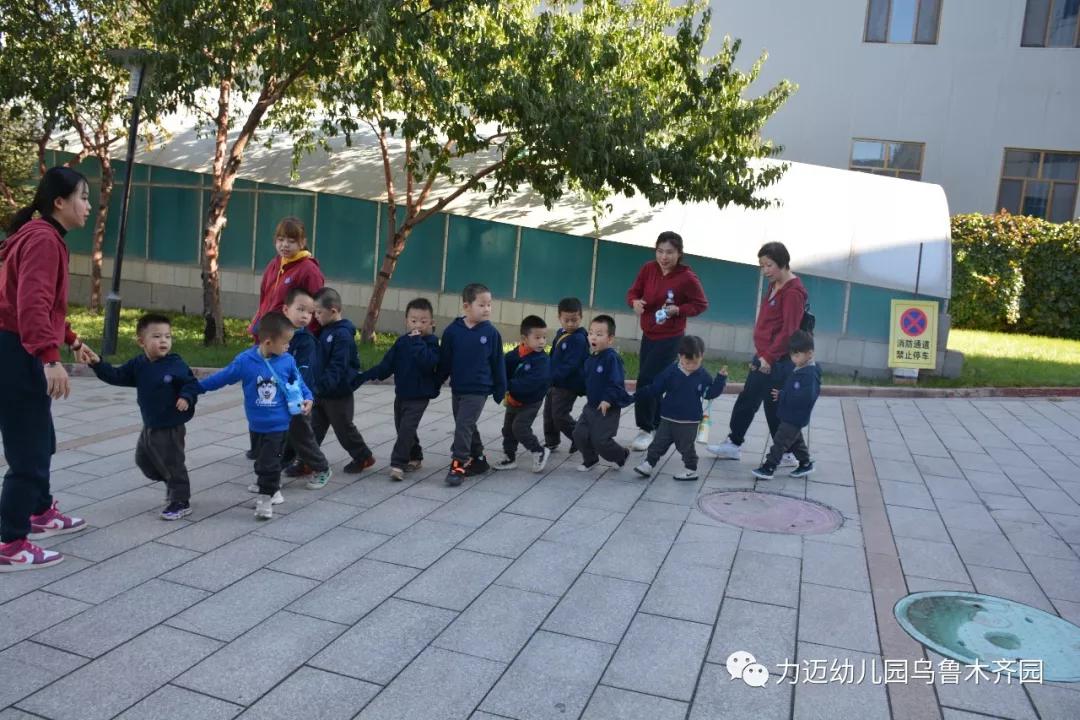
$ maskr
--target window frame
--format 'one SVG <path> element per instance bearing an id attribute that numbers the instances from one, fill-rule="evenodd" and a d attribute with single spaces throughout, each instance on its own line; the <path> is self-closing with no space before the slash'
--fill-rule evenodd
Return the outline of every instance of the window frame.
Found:
<path id="1" fill-rule="evenodd" d="M 923 12 L 924 3 L 930 0 L 914 0 L 916 5 L 914 21 L 912 27 L 912 40 L 896 42 L 888 40 L 891 13 L 894 0 L 879 0 L 885 3 L 885 16 L 884 39 L 880 40 L 873 40 L 869 38 L 870 22 L 872 15 L 872 6 L 875 0 L 867 0 L 867 9 L 864 24 L 863 42 L 878 45 L 937 45 L 940 37 L 942 6 L 946 0 L 937 0 L 938 10 L 932 40 L 928 41 L 922 41 L 918 40 L 919 23 Z"/>
<path id="2" fill-rule="evenodd" d="M 1066 0 L 1046 0 L 1049 4 L 1047 10 L 1046 18 L 1041 33 L 1041 44 L 1032 44 L 1024 42 L 1024 32 L 1032 6 L 1034 0 L 1025 0 L 1025 11 L 1021 28 L 1021 47 L 1048 49 L 1080 49 L 1080 16 L 1078 16 L 1074 32 L 1073 45 L 1060 46 L 1047 44 L 1050 30 L 1050 23 L 1052 19 L 1054 6 L 1058 2 L 1062 2 Z"/>
<path id="3" fill-rule="evenodd" d="M 918 141 L 874 138 L 870 137 L 853 137 L 850 144 L 848 170 L 881 176 L 911 181 L 921 182 L 925 163 L 926 143 Z M 917 171 L 889 167 L 887 153 L 883 160 L 885 166 L 881 168 L 864 168 L 853 166 L 855 144 L 860 142 L 871 143 L 916 145 L 920 147 L 919 161 Z M 899 173 L 911 173 L 916 171 L 919 178 L 902 177 Z"/>
<path id="4" fill-rule="evenodd" d="M 1046 212 L 1042 219 L 1052 222 L 1069 222 L 1076 218 L 1077 202 L 1080 197 L 1080 171 L 1075 179 L 1069 180 L 1042 177 L 1047 155 L 1064 155 L 1073 156 L 1080 159 L 1080 151 L 1057 150 L 1017 147 L 1004 147 L 999 175 L 999 183 L 994 212 L 999 212 L 1004 209 L 1013 214 L 1023 214 L 1023 206 L 1028 182 L 1048 183 Z M 1033 177 L 1005 175 L 1007 157 L 1009 152 L 1020 152 L 1039 153 L 1037 175 Z M 1073 195 L 1073 205 L 1068 211 L 1069 217 L 1064 221 L 1050 221 L 1053 207 L 1055 185 L 1072 185 L 1076 190 Z M 1015 213 L 1011 210 L 1002 206 L 1002 186 L 1007 181 L 1017 181 L 1021 183 L 1019 199 L 1019 204 Z"/>

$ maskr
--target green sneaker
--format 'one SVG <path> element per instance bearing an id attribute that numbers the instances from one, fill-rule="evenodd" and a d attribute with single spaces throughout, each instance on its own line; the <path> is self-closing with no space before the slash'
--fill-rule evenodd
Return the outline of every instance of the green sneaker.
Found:
<path id="1" fill-rule="evenodd" d="M 332 475 L 332 470 L 329 468 L 323 471 L 315 473 L 311 480 L 307 482 L 306 487 L 312 490 L 316 490 L 324 488 Z"/>

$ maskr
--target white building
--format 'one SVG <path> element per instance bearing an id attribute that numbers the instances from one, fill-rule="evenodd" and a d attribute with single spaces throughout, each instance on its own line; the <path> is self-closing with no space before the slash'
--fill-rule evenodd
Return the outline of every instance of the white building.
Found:
<path id="1" fill-rule="evenodd" d="M 769 54 L 757 87 L 764 88 L 785 77 L 800 87 L 766 127 L 766 136 L 783 145 L 782 159 L 866 171 L 931 182 L 944 186 L 951 212 L 992 212 L 1001 207 L 1062 222 L 1077 217 L 1080 163 L 1080 0 L 711 0 L 713 34 L 708 51 L 714 53 L 726 34 L 743 40 L 738 64 L 745 68 L 764 50 Z"/>

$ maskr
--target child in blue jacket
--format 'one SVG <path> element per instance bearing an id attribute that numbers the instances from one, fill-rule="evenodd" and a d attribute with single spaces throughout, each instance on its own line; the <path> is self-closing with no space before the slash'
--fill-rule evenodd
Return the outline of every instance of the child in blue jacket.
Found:
<path id="1" fill-rule="evenodd" d="M 508 387 L 505 399 L 506 410 L 502 432 L 505 457 L 494 465 L 495 470 L 509 470 L 517 467 L 516 459 L 518 444 L 523 445 L 533 456 L 532 472 L 543 472 L 551 452 L 549 448 L 542 446 L 533 431 L 532 426 L 547 392 L 551 379 L 549 358 L 545 352 L 546 340 L 546 325 L 543 319 L 535 315 L 529 315 L 524 318 L 520 326 L 521 344 L 504 355 Z"/>
<path id="2" fill-rule="evenodd" d="M 93 354 L 90 366 L 99 379 L 111 385 L 137 388 L 137 399 L 144 425 L 135 449 L 135 463 L 147 478 L 166 483 L 166 506 L 159 515 L 164 520 L 177 520 L 190 514 L 190 482 L 185 459 L 185 425 L 193 416 L 198 384 L 189 367 L 178 354 L 172 353 L 171 322 L 167 316 L 156 314 L 146 314 L 139 318 L 136 326 L 137 342 L 144 352 L 116 368 Z"/>
<path id="3" fill-rule="evenodd" d="M 582 316 L 582 303 L 577 297 L 567 297 L 559 301 L 558 310 L 560 329 L 556 332 L 550 353 L 552 382 L 544 404 L 543 417 L 545 446 L 553 451 L 559 447 L 561 434 L 571 440 L 570 454 L 576 451 L 573 442 L 573 434 L 576 422 L 571 413 L 577 398 L 585 394 L 584 365 L 589 355 L 588 332 L 581 326 Z"/>
<path id="4" fill-rule="evenodd" d="M 799 329 L 789 338 L 789 352 L 795 367 L 779 390 L 773 390 L 773 398 L 778 401 L 777 413 L 779 424 L 769 452 L 763 464 L 752 472 L 758 479 L 772 479 L 783 454 L 790 451 L 798 462 L 798 467 L 790 473 L 790 477 L 799 478 L 808 476 L 815 470 L 800 429 L 809 425 L 812 409 L 820 393 L 821 371 L 814 361 L 814 344 L 813 335 Z"/>
<path id="5" fill-rule="evenodd" d="M 256 456 L 254 466 L 258 481 L 259 494 L 256 499 L 255 516 L 259 521 L 272 519 L 273 496 L 280 490 L 281 458 L 291 420 L 284 385 L 298 383 L 303 397 L 302 412 L 309 413 L 312 407 L 312 394 L 301 377 L 293 356 L 288 353 L 288 347 L 294 333 L 293 324 L 278 310 L 263 315 L 257 331 L 257 345 L 242 352 L 225 368 L 199 383 L 199 392 L 210 392 L 238 382 L 242 383 L 247 421 L 255 443 Z"/>
<path id="6" fill-rule="evenodd" d="M 645 459 L 634 470 L 643 477 L 650 477 L 658 462 L 673 443 L 681 456 L 684 467 L 683 471 L 674 475 L 674 480 L 691 481 L 698 478 L 695 442 L 699 424 L 703 416 L 702 401 L 715 398 L 722 394 L 727 378 L 726 366 L 713 379 L 702 366 L 705 345 L 701 337 L 685 334 L 678 344 L 678 361 L 668 366 L 647 386 L 637 390 L 634 400 L 661 397 L 660 406 L 661 421 L 654 438 L 648 447 Z"/>
<path id="7" fill-rule="evenodd" d="M 601 458 L 622 468 L 631 452 L 615 440 L 622 408 L 633 404 L 633 398 L 625 391 L 625 372 L 621 358 L 613 346 L 616 328 L 614 319 L 608 315 L 598 315 L 590 323 L 588 337 L 593 354 L 586 360 L 585 367 L 586 402 L 574 431 L 574 442 L 582 455 L 582 464 L 577 467 L 579 471 L 586 472 L 595 466 Z"/>
<path id="8" fill-rule="evenodd" d="M 390 478 L 396 481 L 403 481 L 404 473 L 418 470 L 422 465 L 423 453 L 418 436 L 418 428 L 430 401 L 438 396 L 439 390 L 435 372 L 439 359 L 439 344 L 434 332 L 433 305 L 426 298 L 415 298 L 406 305 L 406 332 L 400 336 L 378 364 L 360 375 L 358 384 L 374 379 L 383 380 L 393 374 L 395 387 L 394 422 L 397 438 L 391 453 Z"/>

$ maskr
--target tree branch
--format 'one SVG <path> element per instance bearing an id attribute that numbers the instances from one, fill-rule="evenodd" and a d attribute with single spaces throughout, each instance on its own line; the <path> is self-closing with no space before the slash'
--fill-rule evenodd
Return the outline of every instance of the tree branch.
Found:
<path id="1" fill-rule="evenodd" d="M 412 225 L 422 222 L 432 215 L 440 211 L 454 200 L 472 188 L 481 180 L 488 175 L 494 172 L 503 166 L 508 162 L 508 158 L 503 158 L 471 176 L 468 180 L 448 195 L 438 200 L 432 207 L 418 215 Z"/>
<path id="2" fill-rule="evenodd" d="M 448 160 L 449 151 L 453 143 L 452 139 L 447 141 L 443 146 L 439 157 L 436 162 L 432 164 L 430 174 L 426 181 L 416 204 L 418 208 L 422 208 L 426 201 L 441 168 Z"/>

